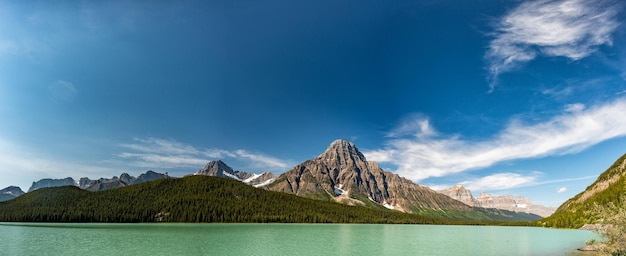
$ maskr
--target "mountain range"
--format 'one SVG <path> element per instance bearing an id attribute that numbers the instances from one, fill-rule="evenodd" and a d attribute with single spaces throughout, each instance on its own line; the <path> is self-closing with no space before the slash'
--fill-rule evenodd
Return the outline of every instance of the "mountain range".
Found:
<path id="1" fill-rule="evenodd" d="M 365 157 L 354 144 L 346 140 L 333 141 L 323 153 L 298 165 L 278 176 L 268 172 L 257 174 L 234 170 L 220 160 L 210 162 L 203 168 L 188 176 L 213 176 L 230 179 L 264 190 L 291 194 L 301 197 L 387 211 L 390 210 L 440 218 L 481 221 L 529 221 L 550 215 L 551 208 L 533 204 L 526 198 L 515 196 L 499 196 L 483 193 L 476 197 L 467 189 L 459 185 L 440 191 L 436 191 L 384 170 L 375 162 L 367 161 Z M 597 180 L 584 191 L 563 204 L 551 216 L 538 221 L 537 225 L 559 227 L 579 227 L 585 224 L 592 223 L 597 219 L 588 209 L 610 203 L 619 203 L 623 201 L 626 190 L 626 154 L 599 176 Z M 77 181 L 72 178 L 58 179 L 43 179 L 33 183 L 28 194 L 42 188 L 62 186 L 78 187 L 83 190 L 94 191 L 107 191 L 171 177 L 167 173 L 163 174 L 149 171 L 136 177 L 124 173 L 118 177 L 94 179 L 82 178 Z M 19 187 L 8 187 L 0 191 L 0 201 L 22 198 L 24 193 Z"/>
<path id="2" fill-rule="evenodd" d="M 512 211 L 529 213 L 544 217 L 550 216 L 557 209 L 553 207 L 548 207 L 541 205 L 532 203 L 528 198 L 510 195 L 498 196 L 483 192 L 478 197 L 474 197 L 470 191 L 461 185 L 455 185 L 454 187 L 447 189 L 438 191 L 438 192 L 471 206 L 486 208 L 494 208 Z"/>
<path id="3" fill-rule="evenodd" d="M 0 203 L 0 222 L 189 222 L 249 222 L 264 223 L 269 222 L 292 223 L 379 223 L 432 224 L 477 224 L 473 222 L 448 220 L 384 209 L 374 209 L 363 207 L 354 207 L 327 201 L 309 199 L 289 194 L 259 189 L 236 180 L 202 175 L 192 175 L 182 178 L 162 179 L 114 189 L 92 192 L 72 186 L 42 188 L 25 194 L 15 199 Z"/>
<path id="4" fill-rule="evenodd" d="M 145 173 L 140 174 L 137 178 L 126 173 L 122 173 L 119 177 L 115 176 L 111 178 L 101 178 L 94 180 L 84 177 L 77 180 L 70 177 L 59 179 L 53 179 L 47 178 L 33 182 L 28 191 L 29 193 L 38 189 L 50 187 L 75 186 L 88 191 L 101 191 L 123 187 L 170 177 L 167 173 L 158 173 L 150 170 Z M 218 177 L 234 179 L 256 187 L 267 185 L 275 179 L 277 176 L 269 172 L 264 172 L 259 174 L 248 173 L 243 171 L 236 171 L 220 160 L 210 162 L 204 167 L 192 175 L 214 176 Z M 9 200 L 15 197 L 5 197 Z M 4 190 L 11 188 L 19 188 L 17 187 L 9 187 Z"/>
<path id="5" fill-rule="evenodd" d="M 527 220 L 540 218 L 538 216 L 529 214 L 518 214 L 508 211 L 472 207 L 437 192 L 427 187 L 418 185 L 411 181 L 396 174 L 385 171 L 375 162 L 367 161 L 365 157 L 354 144 L 346 140 L 336 140 L 320 155 L 296 166 L 277 177 L 275 181 L 264 187 L 269 190 L 287 193 L 309 198 L 328 201 L 333 201 L 346 204 L 378 208 L 382 207 L 404 212 L 448 218 L 483 220 Z"/>
<path id="6" fill-rule="evenodd" d="M 27 192 L 31 192 L 41 188 L 68 186 L 75 186 L 90 191 L 99 191 L 118 188 L 146 182 L 169 177 L 168 173 L 162 174 L 150 170 L 145 173 L 141 174 L 137 177 L 131 176 L 127 173 L 122 173 L 119 177 L 115 176 L 111 178 L 101 178 L 96 180 L 92 180 L 86 177 L 81 178 L 77 181 L 70 177 L 62 179 L 42 179 L 33 183 Z"/>
<path id="7" fill-rule="evenodd" d="M 317 157 L 307 161 L 278 176 L 268 172 L 257 174 L 234 170 L 220 160 L 210 162 L 203 168 L 194 173 L 193 176 L 214 176 L 236 180 L 255 187 L 325 201 L 332 201 L 349 205 L 404 212 L 451 219 L 490 221 L 515 221 L 540 219 L 537 215 L 494 209 L 488 209 L 470 206 L 390 172 L 386 172 L 374 162 L 367 161 L 354 144 L 346 140 L 337 140 L 330 144 L 327 150 Z M 136 178 L 124 173 L 120 177 L 104 178 L 93 180 L 82 178 L 76 182 L 73 178 L 59 179 L 43 179 L 34 183 L 28 191 L 34 191 L 41 188 L 59 186 L 74 186 L 91 191 L 103 191 L 168 177 L 170 176 L 149 171 Z"/>

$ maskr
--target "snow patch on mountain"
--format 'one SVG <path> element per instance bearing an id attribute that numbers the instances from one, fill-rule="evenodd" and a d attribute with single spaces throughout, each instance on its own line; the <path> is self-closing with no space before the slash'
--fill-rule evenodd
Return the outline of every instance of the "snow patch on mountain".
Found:
<path id="1" fill-rule="evenodd" d="M 343 188 L 343 184 L 336 184 L 338 185 L 334 186 L 334 193 L 336 196 L 348 194 L 347 193 L 346 191 L 341 188 Z"/>
<path id="2" fill-rule="evenodd" d="M 266 186 L 273 182 L 275 179 L 273 178 L 271 179 L 269 179 L 259 184 L 253 185 L 253 186 L 257 188 Z"/>
<path id="3" fill-rule="evenodd" d="M 243 182 L 248 184 L 249 183 L 261 176 L 261 174 L 253 174 L 252 176 L 244 180 L 243 181 Z"/>
<path id="4" fill-rule="evenodd" d="M 394 206 L 393 206 L 389 204 L 385 201 L 384 203 L 383 201 L 383 206 L 387 208 L 387 209 L 391 209 L 391 210 L 395 209 Z"/>
<path id="5" fill-rule="evenodd" d="M 222 171 L 222 174 L 230 178 L 240 181 L 243 181 L 240 178 L 235 175 L 232 174 L 224 171 L 223 173 Z"/>

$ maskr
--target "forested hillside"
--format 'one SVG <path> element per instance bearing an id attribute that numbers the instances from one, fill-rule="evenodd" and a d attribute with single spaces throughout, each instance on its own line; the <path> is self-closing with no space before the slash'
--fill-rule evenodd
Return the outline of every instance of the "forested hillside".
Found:
<path id="1" fill-rule="evenodd" d="M 598 213 L 606 211 L 610 205 L 623 206 L 626 193 L 626 155 L 624 155 L 619 159 L 609 168 L 599 176 L 597 180 L 584 191 L 562 204 L 552 216 L 541 220 L 538 224 L 544 226 L 566 228 L 579 228 L 585 224 L 593 224 L 598 222 L 601 217 Z"/>
<path id="2" fill-rule="evenodd" d="M 57 222 L 232 222 L 339 223 L 409 223 L 432 224 L 461 224 L 461 221 L 451 221 L 388 210 L 379 210 L 303 198 L 288 194 L 257 189 L 237 181 L 223 178 L 203 176 L 192 176 L 178 179 L 164 179 L 112 190 L 96 192 L 90 192 L 71 186 L 39 189 L 10 201 L 0 203 L 0 221 Z"/>

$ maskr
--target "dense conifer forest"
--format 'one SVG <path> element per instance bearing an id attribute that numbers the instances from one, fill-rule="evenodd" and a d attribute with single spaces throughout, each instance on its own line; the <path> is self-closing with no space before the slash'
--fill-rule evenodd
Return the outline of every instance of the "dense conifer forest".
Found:
<path id="1" fill-rule="evenodd" d="M 71 186 L 41 189 L 24 195 L 16 199 L 0 203 L 0 221 L 23 222 L 251 222 L 314 223 L 400 223 L 423 224 L 476 224 L 457 220 L 448 220 L 388 210 L 366 208 L 303 198 L 283 193 L 261 190 L 231 179 L 205 176 L 192 176 L 178 179 L 163 179 L 122 188 L 97 192 L 90 192 Z"/>

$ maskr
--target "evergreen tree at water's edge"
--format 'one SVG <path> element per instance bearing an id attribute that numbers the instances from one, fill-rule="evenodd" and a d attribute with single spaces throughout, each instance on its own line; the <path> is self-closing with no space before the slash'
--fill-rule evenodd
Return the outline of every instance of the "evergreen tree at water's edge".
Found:
<path id="1" fill-rule="evenodd" d="M 283 193 L 261 190 L 237 181 L 216 177 L 193 176 L 177 179 L 164 179 L 112 190 L 92 192 L 69 186 L 37 190 L 10 201 L 0 203 L 0 221 L 5 222 L 182 222 L 272 222 L 297 223 L 403 223 L 426 224 L 463 224 L 462 221 L 443 220 L 436 218 L 387 210 L 379 210 L 308 199 Z"/>

